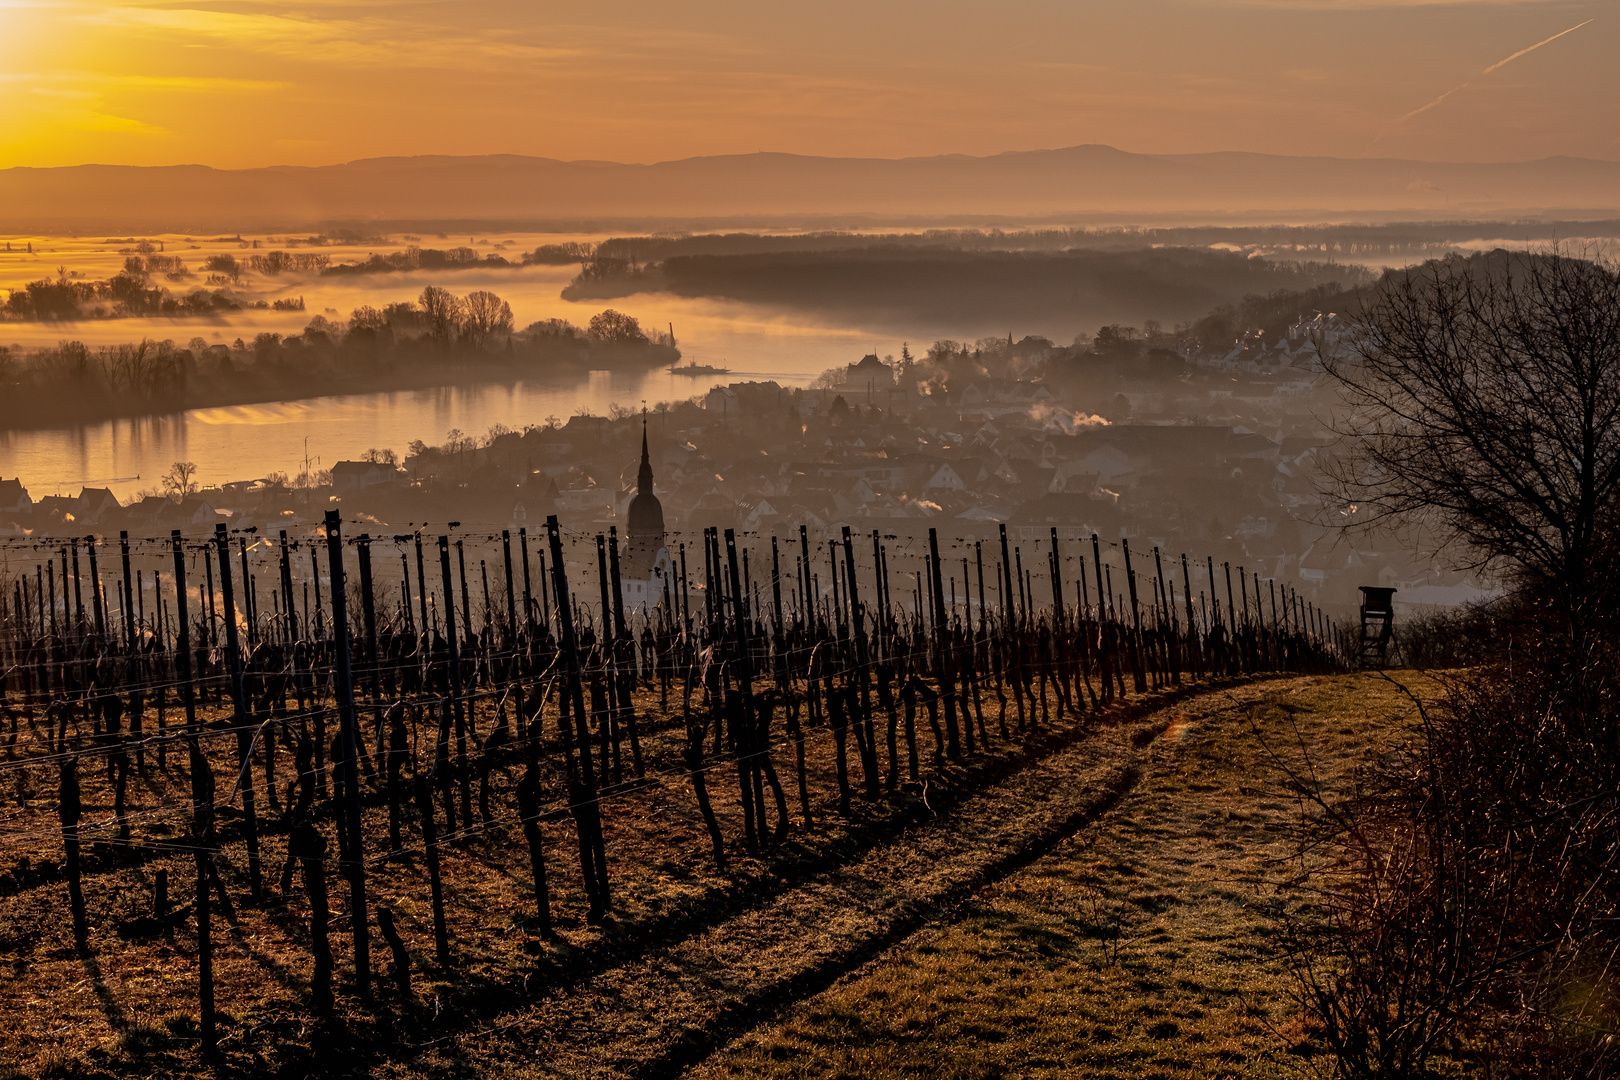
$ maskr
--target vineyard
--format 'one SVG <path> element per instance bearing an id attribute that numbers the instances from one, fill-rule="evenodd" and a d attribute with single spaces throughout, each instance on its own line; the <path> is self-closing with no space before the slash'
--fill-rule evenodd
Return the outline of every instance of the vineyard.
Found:
<path id="1" fill-rule="evenodd" d="M 868 932 L 874 942 L 898 940 L 934 906 L 1055 836 L 1084 809 L 1062 802 L 1082 786 L 1100 800 L 1119 779 L 1102 761 L 1089 773 L 1063 758 L 1191 688 L 1264 673 L 1336 671 L 1357 640 L 1288 587 L 1237 568 L 1072 537 L 952 539 L 881 534 L 779 537 L 712 530 L 677 543 L 648 603 L 630 604 L 617 534 L 475 532 L 369 536 L 330 512 L 323 528 L 273 536 L 218 528 L 212 537 L 30 539 L 5 542 L 0 809 L 0 997 L 10 1016 L 0 1062 L 30 1075 L 136 1075 L 210 1069 L 257 1075 L 369 1070 L 512 1024 L 516 1010 L 552 1003 L 533 1034 L 578 1073 L 651 1075 L 701 1059 L 728 1021 L 694 1022 L 630 1063 L 590 1058 L 606 1013 L 587 1006 L 633 984 L 637 1010 L 693 1010 L 663 963 L 725 920 L 754 919 L 755 933 L 705 946 L 735 965 L 784 964 L 800 988 L 824 984 L 844 959 L 810 954 L 809 928 L 853 916 L 836 891 L 889 888 L 909 898 Z M 914 832 L 998 784 L 994 812 L 961 823 L 959 848 Z M 747 999 L 769 1009 L 780 986 Z"/>

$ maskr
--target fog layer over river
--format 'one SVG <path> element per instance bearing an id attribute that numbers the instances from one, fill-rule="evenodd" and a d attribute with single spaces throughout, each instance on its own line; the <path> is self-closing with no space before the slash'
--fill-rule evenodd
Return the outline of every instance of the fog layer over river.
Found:
<path id="1" fill-rule="evenodd" d="M 306 311 L 242 310 L 214 318 L 94 320 L 76 323 L 0 323 L 0 342 L 29 349 L 74 339 L 97 345 L 166 338 L 183 347 L 195 336 L 222 345 L 263 332 L 298 333 L 317 313 L 344 320 L 355 307 L 414 299 L 427 284 L 440 285 L 459 295 L 486 288 L 510 302 L 519 328 L 542 318 L 564 318 L 581 325 L 610 305 L 637 317 L 648 331 L 674 328 L 684 360 L 731 369 L 726 377 L 673 375 L 661 368 L 644 374 L 599 371 L 578 382 L 528 381 L 305 399 L 103 422 L 71 428 L 0 432 L 0 477 L 19 476 L 33 496 L 76 493 L 81 485 L 108 486 L 125 502 L 137 490 L 155 488 L 172 461 L 193 460 L 203 485 L 300 471 L 306 454 L 321 469 L 375 447 L 403 452 L 412 439 L 441 443 L 452 428 L 476 437 L 498 423 L 514 429 L 586 411 L 601 415 L 613 404 L 633 409 L 704 393 L 716 382 L 755 378 L 802 386 L 827 368 L 852 362 L 868 351 L 899 353 L 902 335 L 886 330 L 822 324 L 801 314 L 775 312 L 756 305 L 655 294 L 610 301 L 565 302 L 558 294 L 578 269 L 573 265 L 312 278 L 289 275 L 243 281 L 256 298 L 305 297 Z M 58 265 L 93 279 L 111 276 L 123 263 L 115 248 L 99 240 L 36 239 L 34 254 L 0 253 L 0 290 L 56 273 Z M 209 253 L 248 254 L 237 243 L 168 237 L 163 248 L 197 267 Z M 496 251 L 516 261 L 519 253 L 557 236 L 478 237 L 479 252 Z M 322 247 L 337 263 L 400 246 Z M 421 246 L 451 247 L 473 238 L 422 237 Z M 180 295 L 202 284 L 202 274 L 169 288 Z M 279 244 L 261 240 L 260 253 Z"/>

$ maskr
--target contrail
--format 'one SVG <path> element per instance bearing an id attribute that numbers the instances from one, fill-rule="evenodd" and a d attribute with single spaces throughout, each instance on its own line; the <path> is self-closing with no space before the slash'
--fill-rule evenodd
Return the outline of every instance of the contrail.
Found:
<path id="1" fill-rule="evenodd" d="M 1517 51 L 1484 69 L 1477 78 L 1494 72 L 1515 60 L 1581 28 L 1591 23 L 1594 19 L 1589 19 Z M 1471 79 L 1443 93 L 1428 103 L 1400 117 L 1395 123 L 1402 123 L 1436 107 L 1450 97 L 1472 85 Z"/>
<path id="2" fill-rule="evenodd" d="M 1490 74 L 1514 60 L 1575 31 L 1589 24 L 1594 19 L 1588 19 L 1583 22 L 1518 51 L 1498 62 L 1486 68 L 1481 74 Z"/>

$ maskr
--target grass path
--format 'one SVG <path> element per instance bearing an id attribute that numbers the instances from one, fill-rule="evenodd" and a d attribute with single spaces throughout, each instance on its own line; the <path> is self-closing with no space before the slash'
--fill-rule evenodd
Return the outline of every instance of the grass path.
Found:
<path id="1" fill-rule="evenodd" d="M 703 1077 L 1264 1077 L 1297 1074 L 1313 1050 L 1298 1015 L 1282 953 L 1280 914 L 1297 896 L 1278 887 L 1292 849 L 1287 830 L 1300 811 L 1294 800 L 1269 794 L 1280 789 L 1277 761 L 1309 762 L 1330 791 L 1385 739 L 1396 737 L 1411 708 L 1395 686 L 1374 675 L 1273 681 L 1201 695 L 1147 720 L 1159 736 L 1116 766 L 1135 771 L 1135 781 L 1112 806 L 1030 865 L 983 889 L 951 917 L 918 933 L 836 985 L 794 1006 L 777 1022 L 744 1035 L 696 1071 Z"/>

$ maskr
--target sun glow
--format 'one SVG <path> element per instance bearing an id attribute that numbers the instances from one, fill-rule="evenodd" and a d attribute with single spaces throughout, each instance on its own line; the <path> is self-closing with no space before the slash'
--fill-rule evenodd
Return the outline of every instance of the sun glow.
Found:
<path id="1" fill-rule="evenodd" d="M 318 165 L 378 155 L 511 153 L 635 162 L 759 150 L 880 157 L 1104 144 L 1142 152 L 1253 151 L 1351 156 L 1403 114 L 1410 117 L 1380 142 L 1380 154 L 1456 160 L 1514 160 L 1553 154 L 1613 158 L 1611 103 L 1620 91 L 1620 70 L 1601 62 L 1619 44 L 1620 21 L 1600 19 L 1598 0 L 1570 0 L 1554 25 L 1532 4 L 1504 4 L 1488 23 L 1469 16 L 1470 4 L 1423 4 L 1398 0 L 1142 0 L 1136 5 L 1023 0 L 996 8 L 954 5 L 950 17 L 919 23 L 880 3 L 855 23 L 843 4 L 754 9 L 708 0 L 674 9 L 645 0 L 625 0 L 610 12 L 576 4 L 513 4 L 498 0 L 0 0 L 0 167 L 82 164 Z M 1512 52 L 1516 90 L 1478 75 L 1475 87 L 1414 115 L 1415 106 Z M 1295 63 L 1295 42 L 1327 38 L 1344 46 Z M 1232 66 L 1230 56 L 1269 55 L 1287 63 Z M 1427 41 L 1421 64 L 1408 55 L 1410 41 Z M 1580 32 L 1547 38 L 1581 20 Z"/>

